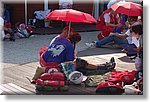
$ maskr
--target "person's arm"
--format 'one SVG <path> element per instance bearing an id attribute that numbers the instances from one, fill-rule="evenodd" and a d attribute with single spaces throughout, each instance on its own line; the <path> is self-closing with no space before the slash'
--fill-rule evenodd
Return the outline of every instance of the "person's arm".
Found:
<path id="1" fill-rule="evenodd" d="M 124 39 L 128 37 L 128 35 L 126 34 L 122 34 L 114 33 L 110 33 L 109 37 L 110 36 L 114 36 Z"/>
<path id="2" fill-rule="evenodd" d="M 121 27 L 123 25 L 120 23 L 116 24 L 108 23 L 106 21 L 106 24 L 105 22 L 106 26 L 117 27 Z"/>
<path id="3" fill-rule="evenodd" d="M 68 61 L 73 61 L 75 59 L 75 55 L 74 48 L 70 46 L 70 48 L 69 46 L 66 50 L 65 60 Z"/>

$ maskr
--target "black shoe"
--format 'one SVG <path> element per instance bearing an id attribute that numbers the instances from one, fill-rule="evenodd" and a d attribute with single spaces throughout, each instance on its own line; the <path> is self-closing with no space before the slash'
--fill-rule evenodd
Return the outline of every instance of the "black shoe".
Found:
<path id="1" fill-rule="evenodd" d="M 32 79 L 31 84 L 36 84 L 35 80 L 33 80 Z"/>
<path id="2" fill-rule="evenodd" d="M 114 57 L 112 57 L 109 62 L 106 62 L 106 64 L 107 68 L 111 70 L 115 68 L 116 65 Z"/>
<path id="3" fill-rule="evenodd" d="M 111 57 L 110 61 L 108 62 L 111 63 L 115 63 L 115 61 L 114 57 Z"/>

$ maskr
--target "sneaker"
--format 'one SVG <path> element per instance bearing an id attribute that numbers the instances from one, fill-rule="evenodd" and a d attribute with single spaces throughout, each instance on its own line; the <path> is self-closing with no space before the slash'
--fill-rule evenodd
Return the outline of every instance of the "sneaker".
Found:
<path id="1" fill-rule="evenodd" d="M 111 63 L 115 63 L 115 61 L 114 57 L 111 57 L 110 61 L 108 62 Z"/>
<path id="2" fill-rule="evenodd" d="M 96 44 L 97 41 L 93 41 L 91 42 Z"/>
<path id="3" fill-rule="evenodd" d="M 106 62 L 106 64 L 107 68 L 112 70 L 113 69 L 114 69 L 116 65 L 114 57 L 111 57 L 110 61 L 108 62 Z"/>
<path id="4" fill-rule="evenodd" d="M 95 43 L 85 43 L 86 46 L 90 48 L 94 48 L 95 47 Z"/>

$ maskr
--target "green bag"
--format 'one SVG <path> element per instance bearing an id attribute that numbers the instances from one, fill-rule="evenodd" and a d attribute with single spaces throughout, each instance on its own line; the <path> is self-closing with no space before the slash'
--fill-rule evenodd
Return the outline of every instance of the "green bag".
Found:
<path id="1" fill-rule="evenodd" d="M 86 80 L 85 79 L 85 84 L 86 86 L 95 87 L 100 83 L 103 82 L 105 82 L 106 79 L 111 77 L 111 73 L 106 73 L 102 75 L 96 75 L 88 76 Z"/>

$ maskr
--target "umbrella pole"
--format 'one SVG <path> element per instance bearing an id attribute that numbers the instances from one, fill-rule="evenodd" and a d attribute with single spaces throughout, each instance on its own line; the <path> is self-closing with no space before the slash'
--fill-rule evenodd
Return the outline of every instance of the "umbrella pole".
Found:
<path id="1" fill-rule="evenodd" d="M 71 26 L 71 22 L 69 22 L 69 25 L 68 36 L 70 35 Z"/>

